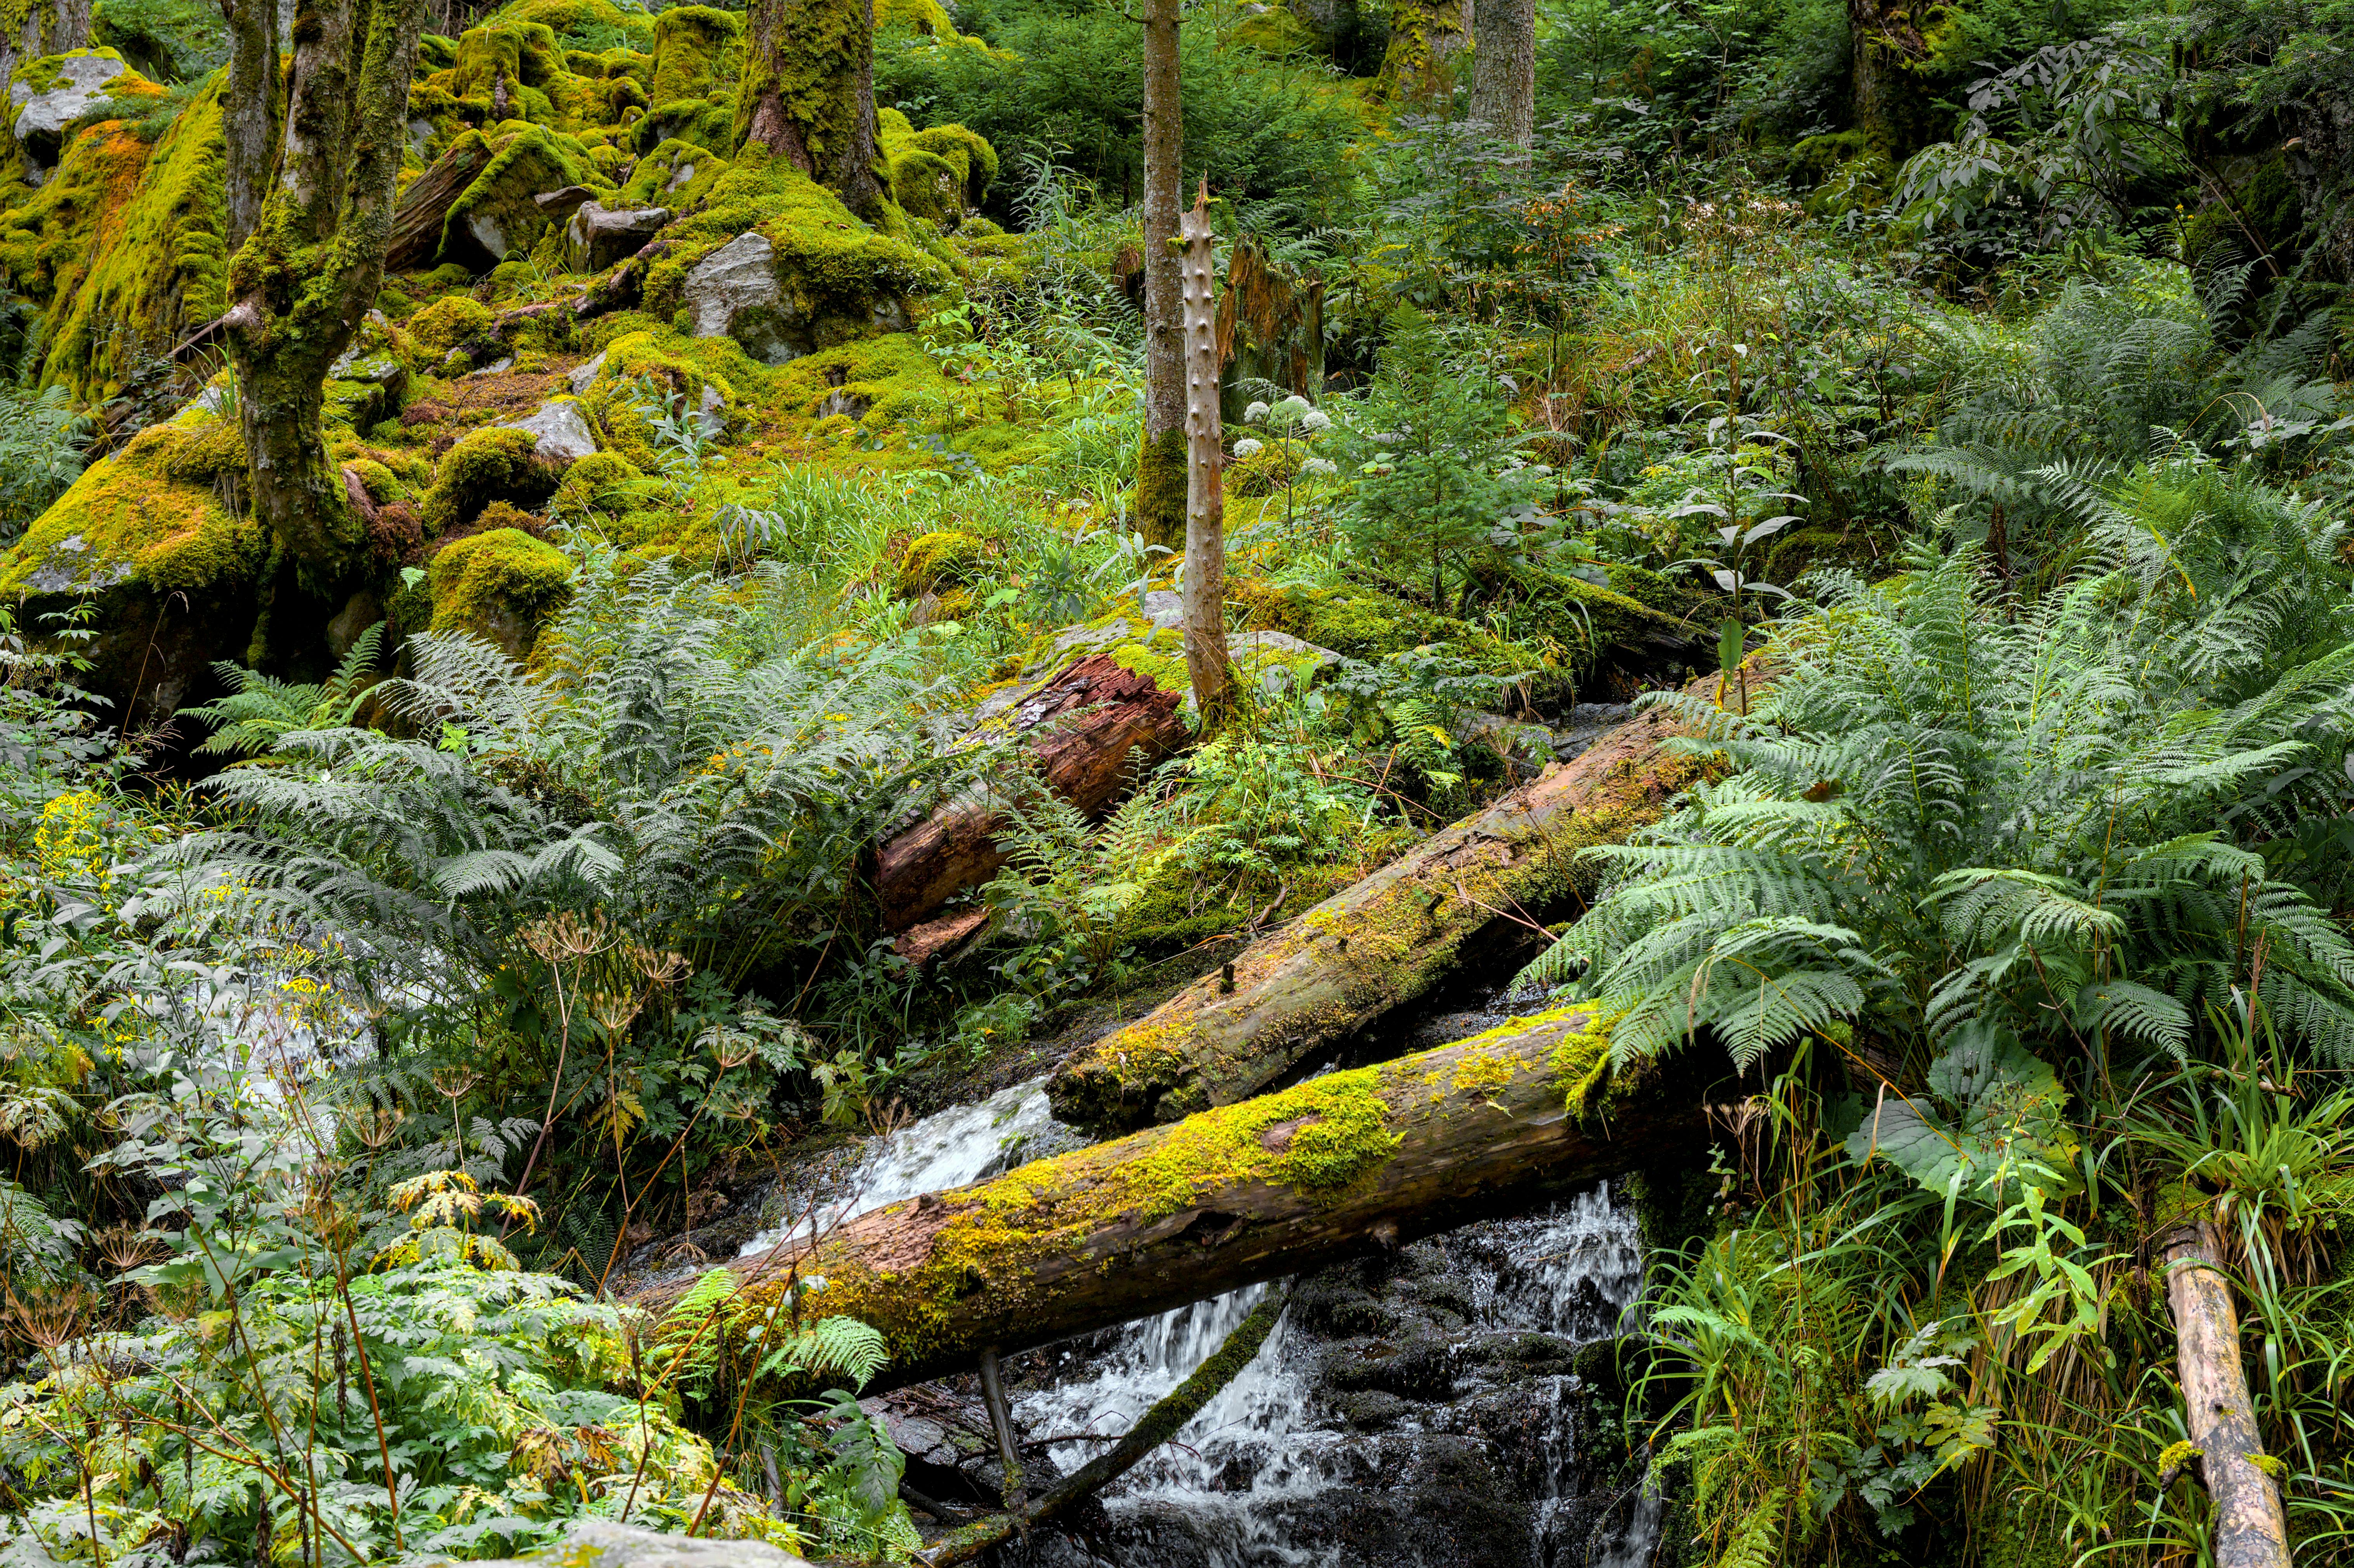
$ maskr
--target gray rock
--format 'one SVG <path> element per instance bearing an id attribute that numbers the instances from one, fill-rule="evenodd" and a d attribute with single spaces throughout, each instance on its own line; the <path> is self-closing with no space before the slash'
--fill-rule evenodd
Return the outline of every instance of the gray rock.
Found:
<path id="1" fill-rule="evenodd" d="M 775 246 L 756 229 L 739 236 L 706 257 L 686 277 L 683 296 L 693 321 L 692 336 L 733 335 L 750 354 L 770 365 L 780 365 L 811 351 L 801 313 L 780 285 L 777 275 Z"/>
<path id="2" fill-rule="evenodd" d="M 1143 616 L 1157 629 L 1165 630 L 1182 629 L 1182 595 L 1172 590 L 1149 590 L 1140 597 L 1139 608 Z"/>
<path id="3" fill-rule="evenodd" d="M 726 423 L 724 398 L 716 387 L 706 383 L 701 390 L 697 417 L 702 434 L 705 440 L 717 440 L 725 434 Z"/>
<path id="4" fill-rule="evenodd" d="M 593 200 L 596 196 L 595 190 L 586 185 L 573 185 L 553 191 L 537 193 L 532 197 L 535 205 L 552 217 L 569 217 L 582 206 Z"/>
<path id="5" fill-rule="evenodd" d="M 573 211 L 565 234 L 567 266 L 575 272 L 596 273 L 637 252 L 672 219 L 670 210 L 661 207 L 610 208 L 596 200 L 586 200 Z"/>
<path id="6" fill-rule="evenodd" d="M 1245 671 L 1256 669 L 1262 689 L 1271 695 L 1281 693 L 1297 678 L 1310 684 L 1338 667 L 1341 660 L 1340 654 L 1288 633 L 1268 629 L 1228 634 L 1227 641 L 1229 659 Z"/>
<path id="7" fill-rule="evenodd" d="M 12 132 L 31 163 L 45 166 L 56 164 L 61 148 L 64 128 L 105 97 L 103 84 L 126 71 L 125 64 L 111 49 L 58 58 L 55 81 L 37 93 L 21 79 L 11 83 L 10 97 L 14 111 Z"/>
<path id="8" fill-rule="evenodd" d="M 509 255 L 509 244 L 504 231 L 494 216 L 486 211 L 478 210 L 468 215 L 465 220 L 465 230 L 494 264 L 504 260 Z"/>
<path id="9" fill-rule="evenodd" d="M 422 159 L 435 132 L 435 128 L 430 121 L 420 117 L 408 122 L 406 128 L 411 149 Z"/>
<path id="10" fill-rule="evenodd" d="M 598 1519 L 584 1519 L 574 1524 L 564 1539 L 522 1559 L 499 1560 L 483 1568 L 810 1568 L 807 1560 L 765 1542 L 687 1537 Z"/>
<path id="11" fill-rule="evenodd" d="M 531 415 L 501 427 L 531 431 L 535 437 L 534 454 L 544 460 L 567 465 L 598 450 L 595 436 L 578 403 L 567 399 L 548 401 Z"/>
<path id="12" fill-rule="evenodd" d="M 692 181 L 695 174 L 696 165 L 690 162 L 677 165 L 665 186 L 665 192 L 677 190 Z"/>
<path id="13" fill-rule="evenodd" d="M 585 395 L 594 384 L 607 359 L 607 353 L 600 351 L 598 355 L 576 366 L 567 373 L 567 382 L 572 392 L 577 397 Z"/>

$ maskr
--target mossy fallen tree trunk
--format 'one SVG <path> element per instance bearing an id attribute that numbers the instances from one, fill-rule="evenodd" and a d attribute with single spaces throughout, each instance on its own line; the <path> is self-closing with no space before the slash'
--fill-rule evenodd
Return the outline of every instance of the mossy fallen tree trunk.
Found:
<path id="1" fill-rule="evenodd" d="M 2178 1232 L 2168 1245 L 2168 1298 L 2178 1333 L 2178 1368 L 2190 1442 L 2196 1446 L 2205 1483 L 2215 1505 L 2213 1550 L 2217 1568 L 2288 1568 L 2291 1562 L 2282 1497 L 2264 1453 L 2243 1364 L 2239 1330 L 2229 1281 L 2217 1261 L 2219 1252 L 2209 1226 L 2195 1224 Z"/>
<path id="2" fill-rule="evenodd" d="M 1655 710 L 1617 726 L 1580 757 L 1419 844 L 1413 852 L 1316 906 L 1246 950 L 1227 971 L 1207 977 L 1064 1064 L 1049 1085 L 1057 1117 L 1098 1129 L 1119 1130 L 1239 1101 L 1278 1082 L 1310 1054 L 1420 995 L 1504 928 L 1549 918 L 1585 888 L 1588 872 L 1574 863 L 1577 852 L 1656 821 L 1669 800 L 1701 775 L 1704 759 L 1667 744 L 1692 731 Z M 1719 679 L 1712 674 L 1691 690 L 1713 694 Z"/>
<path id="3" fill-rule="evenodd" d="M 1107 652 L 1079 661 L 983 724 L 984 734 L 993 726 L 1020 736 L 1040 782 L 1091 815 L 1113 804 L 1154 764 L 1185 746 L 1188 736 L 1178 694 L 1161 688 L 1150 675 L 1123 668 Z M 902 933 L 934 915 L 958 892 L 989 879 L 1006 860 L 992 834 L 1002 821 L 1007 788 L 1034 788 L 1029 780 L 1008 779 L 1002 785 L 960 794 L 883 844 L 876 857 L 875 892 L 884 929 Z"/>
<path id="4" fill-rule="evenodd" d="M 801 1311 L 860 1318 L 885 1334 L 892 1361 L 877 1387 L 922 1382 L 976 1364 L 984 1350 L 1009 1354 L 1493 1216 L 1524 1211 L 1575 1185 L 1646 1161 L 1705 1133 L 1697 1080 L 1687 1069 L 1613 1078 L 1606 1028 L 1586 1012 L 1565 1008 L 1391 1063 L 1319 1077 L 1282 1092 L 1020 1168 L 997 1180 L 906 1201 L 860 1217 L 805 1252 L 739 1260 L 749 1321 L 773 1293 L 799 1288 Z M 676 1287 L 643 1294 L 641 1304 L 662 1309 L 678 1294 Z"/>

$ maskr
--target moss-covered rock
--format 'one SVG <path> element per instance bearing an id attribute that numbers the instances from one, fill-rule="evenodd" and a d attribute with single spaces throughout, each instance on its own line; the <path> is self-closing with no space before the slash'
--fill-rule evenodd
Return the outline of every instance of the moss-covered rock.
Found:
<path id="1" fill-rule="evenodd" d="M 951 123 L 918 131 L 896 110 L 884 109 L 878 116 L 878 142 L 884 154 L 892 200 L 910 215 L 926 218 L 944 231 L 953 231 L 978 208 L 999 171 L 999 157 L 986 139 L 960 124 Z"/>
<path id="2" fill-rule="evenodd" d="M 569 596 L 572 565 L 562 552 L 515 527 L 500 527 L 457 539 L 433 554 L 427 572 L 432 608 L 431 629 L 436 631 L 466 630 L 485 637 L 518 659 L 527 654 L 543 620 Z"/>
<path id="3" fill-rule="evenodd" d="M 218 6 L 210 0 L 100 0 L 90 9 L 92 41 L 118 52 L 134 69 L 157 81 L 196 81 L 227 62 L 228 48 Z"/>
<path id="4" fill-rule="evenodd" d="M 224 172 L 219 87 L 217 83 L 196 96 L 152 147 L 114 121 L 84 129 L 66 146 L 55 175 L 0 216 L 0 264 L 16 291 L 42 306 L 40 380 L 65 385 L 79 397 L 95 401 L 119 393 L 135 369 L 163 355 L 189 331 L 226 308 L 226 249 L 222 221 Z"/>
<path id="5" fill-rule="evenodd" d="M 919 535 L 906 547 L 896 579 L 896 593 L 903 599 L 915 599 L 943 588 L 969 583 L 974 579 L 985 558 L 985 547 L 981 540 L 962 531 L 944 530 Z"/>
<path id="6" fill-rule="evenodd" d="M 600 191 L 611 189 L 585 147 L 575 138 L 535 125 L 504 129 L 491 139 L 488 165 L 449 207 L 436 260 L 463 264 L 476 271 L 486 271 L 517 252 L 529 252 L 558 222 L 533 199 L 536 195 L 578 185 Z"/>
<path id="7" fill-rule="evenodd" d="M 459 441 L 443 456 L 435 481 L 423 503 L 420 520 L 429 537 L 472 521 L 493 500 L 536 506 L 554 493 L 561 477 L 557 468 L 535 456 L 536 434 L 510 427 L 475 431 Z"/>
<path id="8" fill-rule="evenodd" d="M 705 148 L 684 141 L 667 140 L 639 158 L 614 202 L 623 207 L 662 207 L 674 212 L 689 211 L 705 200 L 719 179 L 731 166 L 730 161 Z"/>

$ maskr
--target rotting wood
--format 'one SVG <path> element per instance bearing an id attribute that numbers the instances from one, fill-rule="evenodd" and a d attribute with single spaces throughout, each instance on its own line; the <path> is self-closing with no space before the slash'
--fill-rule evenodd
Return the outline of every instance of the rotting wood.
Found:
<path id="1" fill-rule="evenodd" d="M 1578 852 L 1657 821 L 1670 799 L 1702 774 L 1704 758 L 1668 744 L 1695 731 L 1655 709 L 1617 725 L 1574 761 L 1555 768 L 1476 815 L 1435 834 L 1404 857 L 1329 898 L 1249 948 L 1234 962 L 1231 980 L 1216 974 L 1196 980 L 1146 1016 L 1065 1061 L 1049 1083 L 1056 1116 L 1100 1130 L 1123 1129 L 1242 1100 L 1281 1080 L 1309 1056 L 1426 991 L 1488 939 L 1573 908 L 1593 873 L 1574 863 Z M 1686 688 L 1693 697 L 1712 694 L 1720 679 L 1712 673 Z"/>
<path id="2" fill-rule="evenodd" d="M 1179 1432 L 1256 1357 L 1288 1302 L 1288 1291 L 1277 1288 L 1259 1301 L 1216 1351 L 1170 1393 L 1161 1398 L 1111 1449 L 1055 1483 L 1030 1508 L 974 1521 L 939 1542 L 918 1559 L 928 1568 L 950 1568 L 1049 1520 L 1112 1482 Z"/>
<path id="3" fill-rule="evenodd" d="M 2168 1244 L 2167 1295 L 2178 1334 L 2178 1373 L 2185 1402 L 2190 1439 L 2200 1450 L 2201 1473 L 2215 1507 L 2213 1550 L 2216 1568 L 2288 1568 L 2291 1562 L 2282 1496 L 2264 1456 L 2244 1374 L 2236 1311 L 2211 1225 L 2195 1223 L 2178 1229 Z"/>
<path id="4" fill-rule="evenodd" d="M 482 137 L 463 137 L 402 190 L 392 217 L 392 236 L 385 264 L 386 271 L 402 271 L 430 264 L 440 251 L 449 208 L 486 170 L 494 154 Z"/>
<path id="5" fill-rule="evenodd" d="M 1009 733 L 1025 737 L 1023 745 L 1041 783 L 1092 815 L 1113 804 L 1150 766 L 1177 752 L 1189 738 L 1177 694 L 1161 688 L 1150 675 L 1125 669 L 1107 652 L 1076 662 L 1016 705 L 1005 720 Z M 992 836 L 1003 817 L 1004 785 L 963 791 L 883 844 L 876 856 L 875 887 L 879 916 L 885 931 L 906 932 L 938 913 L 955 894 L 991 877 L 1007 858 Z"/>
<path id="6" fill-rule="evenodd" d="M 802 1310 L 858 1317 L 884 1333 L 891 1359 L 869 1393 L 973 1367 L 985 1348 L 1008 1355 L 1498 1215 L 1516 1213 L 1706 1137 L 1701 1090 L 1711 1059 L 1696 1050 L 1621 1077 L 1609 1067 L 1607 1025 L 1582 1011 L 1564 1008 L 1391 1063 L 1320 1076 L 1278 1093 L 1019 1168 L 991 1181 L 913 1198 L 863 1215 L 811 1245 L 802 1242 L 733 1264 L 753 1305 L 777 1290 L 801 1290 Z M 675 1281 L 637 1294 L 640 1304 L 661 1310 L 686 1287 Z"/>

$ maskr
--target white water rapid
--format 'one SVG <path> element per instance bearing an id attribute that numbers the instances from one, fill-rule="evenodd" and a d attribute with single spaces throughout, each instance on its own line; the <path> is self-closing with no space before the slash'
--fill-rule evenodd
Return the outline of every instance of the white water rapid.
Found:
<path id="1" fill-rule="evenodd" d="M 1122 1561 L 1217 1568 L 1347 1568 L 1421 1559 L 1369 1555 L 1340 1540 L 1319 1499 L 1344 1489 L 1356 1496 L 1394 1493 L 1426 1433 L 1416 1420 L 1373 1435 L 1354 1431 L 1313 1399 L 1321 1347 L 1285 1314 L 1252 1363 L 1180 1434 L 1102 1495 Z M 1465 1353 L 1490 1340 L 1540 1334 L 1581 1346 L 1615 1335 L 1641 1283 L 1641 1249 L 1632 1215 L 1602 1187 L 1537 1215 L 1484 1224 L 1444 1239 L 1449 1270 L 1468 1289 L 1469 1319 L 1452 1351 Z M 1016 1400 L 1017 1419 L 1033 1442 L 1047 1443 L 1065 1471 L 1099 1452 L 1217 1349 L 1265 1292 L 1256 1286 L 1136 1322 L 1088 1348 L 1065 1347 L 1041 1352 L 1055 1381 Z M 922 1120 L 877 1141 L 820 1211 L 830 1224 L 908 1197 L 983 1179 L 1084 1141 L 1051 1118 L 1041 1078 Z M 1519 1390 L 1542 1413 L 1528 1438 L 1523 1496 L 1532 1511 L 1533 1568 L 1639 1568 L 1654 1552 L 1661 1509 L 1656 1497 L 1617 1500 L 1606 1539 L 1571 1523 L 1584 1499 L 1568 1374 L 1524 1379 Z M 1474 1370 L 1461 1381 L 1468 1394 L 1510 1393 Z M 779 1227 L 746 1244 L 747 1254 L 771 1246 L 786 1233 Z"/>

